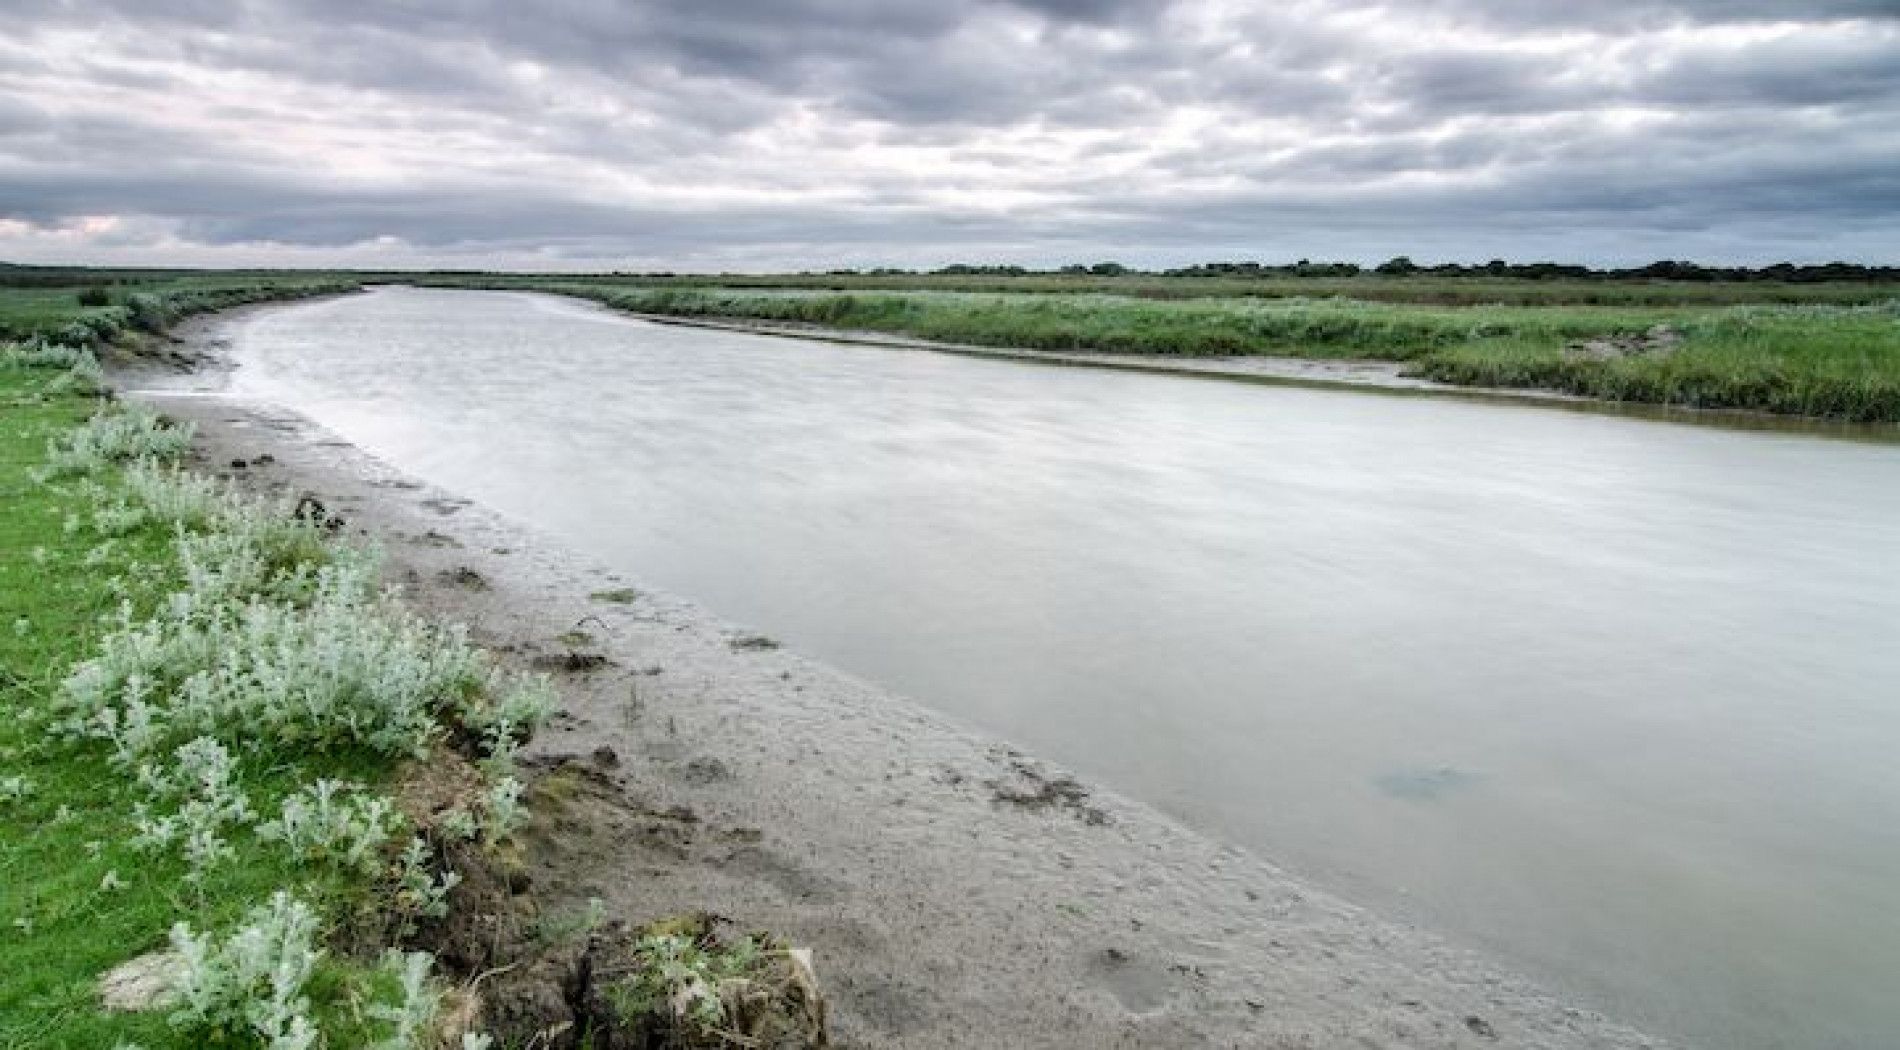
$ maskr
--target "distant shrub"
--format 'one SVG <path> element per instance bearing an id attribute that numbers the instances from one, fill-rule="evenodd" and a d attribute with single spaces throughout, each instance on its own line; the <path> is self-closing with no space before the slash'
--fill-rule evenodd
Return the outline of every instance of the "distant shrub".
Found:
<path id="1" fill-rule="evenodd" d="M 151 333 L 158 333 L 163 331 L 173 318 L 173 313 L 162 296 L 146 293 L 135 293 L 127 298 L 127 303 L 130 313 L 130 321 L 133 326 Z"/>
<path id="2" fill-rule="evenodd" d="M 108 291 L 101 287 L 89 287 L 79 292 L 76 297 L 79 304 L 84 307 L 103 307 L 111 304 L 111 297 Z"/>

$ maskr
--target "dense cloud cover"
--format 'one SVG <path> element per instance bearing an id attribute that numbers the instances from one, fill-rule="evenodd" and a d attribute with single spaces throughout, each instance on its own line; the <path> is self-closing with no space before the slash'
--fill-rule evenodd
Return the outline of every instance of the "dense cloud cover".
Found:
<path id="1" fill-rule="evenodd" d="M 0 259 L 56 261 L 740 269 L 991 261 L 1042 265 L 1100 257 L 1158 266 L 1216 258 L 1554 258 L 1599 264 L 1685 256 L 1716 262 L 1900 259 L 1900 0 L 1415 0 L 1411 2 L 1150 0 L 651 0 L 482 0 L 405 4 L 368 0 L 12 0 L 0 49 Z"/>

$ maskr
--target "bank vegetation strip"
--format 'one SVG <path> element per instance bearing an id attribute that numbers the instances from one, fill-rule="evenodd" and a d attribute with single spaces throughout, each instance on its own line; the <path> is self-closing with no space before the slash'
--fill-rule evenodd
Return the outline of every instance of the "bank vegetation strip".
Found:
<path id="1" fill-rule="evenodd" d="M 489 1032 L 467 974 L 443 974 L 427 947 L 450 915 L 464 871 L 506 869 L 527 805 L 514 756 L 554 706 L 547 680 L 503 671 L 456 628 L 420 620 L 382 587 L 374 548 L 346 540 L 316 499 L 256 496 L 185 468 L 192 431 L 109 395 L 96 352 L 160 333 L 180 316 L 249 302 L 346 290 L 345 282 L 305 281 L 168 288 L 47 305 L 33 337 L 0 346 L 0 1048 L 254 1047 L 479 1048 L 523 1042 L 570 1047 L 590 1037 L 587 1024 L 546 1032 Z M 592 1024 L 672 1038 L 669 1046 L 731 1045 L 740 991 L 789 966 L 774 942 L 680 935 L 669 928 L 640 928 L 625 939 L 621 982 L 602 991 L 613 1006 Z"/>
<path id="2" fill-rule="evenodd" d="M 634 288 L 582 282 L 536 282 L 541 289 L 592 299 L 625 311 L 654 315 L 815 325 L 1001 348 L 1182 357 L 1265 355 L 1320 359 L 1369 359 L 1402 362 L 1409 375 L 1464 386 L 1545 389 L 1614 401 L 1752 411 L 1863 423 L 1900 422 L 1900 298 L 1857 304 L 1759 304 L 1732 306 L 1436 306 L 1339 299 L 1274 298 L 1153 300 L 1119 295 L 925 292 L 833 292 L 713 288 Z"/>
<path id="3" fill-rule="evenodd" d="M 1900 284 L 1870 280 L 1742 280 L 1528 279 L 1475 274 L 1233 275 L 947 273 L 724 275 L 716 280 L 676 275 L 561 276 L 494 273 L 215 273 L 18 268 L 0 269 L 0 337 L 47 338 L 78 345 L 127 329 L 157 332 L 183 311 L 363 283 L 404 282 L 431 286 L 534 290 L 583 297 L 632 313 L 852 330 L 1003 349 L 1201 358 L 1244 355 L 1397 361 L 1410 376 L 1461 386 L 1547 390 L 1612 401 L 1748 411 L 1861 423 L 1900 423 Z"/>

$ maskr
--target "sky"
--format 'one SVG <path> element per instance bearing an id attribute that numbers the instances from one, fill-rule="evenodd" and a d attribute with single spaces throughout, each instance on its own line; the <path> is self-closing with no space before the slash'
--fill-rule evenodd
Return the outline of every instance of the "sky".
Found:
<path id="1" fill-rule="evenodd" d="M 61 263 L 719 271 L 995 263 L 1041 266 L 1109 260 L 1153 268 L 1216 260 L 1562 261 L 1616 266 L 1666 258 L 1730 264 L 1900 260 L 1900 0 L 1412 0 L 1399 4 L 1346 0 L 931 0 L 453 0 L 6 0 L 0 42 L 0 261 Z"/>

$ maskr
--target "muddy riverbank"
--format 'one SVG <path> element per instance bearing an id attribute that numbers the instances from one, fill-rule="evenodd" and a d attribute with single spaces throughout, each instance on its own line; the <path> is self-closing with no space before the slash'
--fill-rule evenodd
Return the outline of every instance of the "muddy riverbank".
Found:
<path id="1" fill-rule="evenodd" d="M 592 770 L 539 813 L 527 837 L 531 888 L 544 915 L 583 914 L 591 897 L 632 921 L 703 908 L 813 947 L 841 1046 L 1650 1047 L 1661 1043 L 1551 997 L 1473 954 L 1380 918 L 1019 751 L 715 617 L 695 604 L 598 567 L 476 504 L 409 479 L 295 415 L 201 389 L 140 394 L 199 427 L 201 465 L 258 487 L 308 492 L 387 550 L 389 577 L 427 614 L 469 624 L 476 639 L 512 661 L 558 675 L 564 709 L 526 755 L 537 767 Z M 215 356 L 229 332 L 213 322 L 189 330 L 190 351 Z M 154 386 L 133 374 L 124 386 Z"/>

